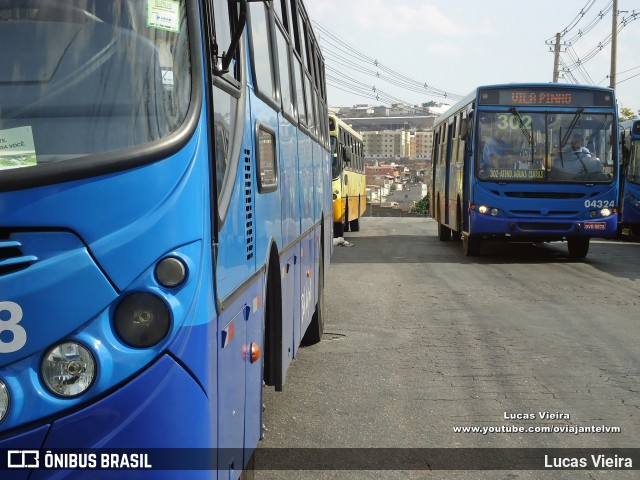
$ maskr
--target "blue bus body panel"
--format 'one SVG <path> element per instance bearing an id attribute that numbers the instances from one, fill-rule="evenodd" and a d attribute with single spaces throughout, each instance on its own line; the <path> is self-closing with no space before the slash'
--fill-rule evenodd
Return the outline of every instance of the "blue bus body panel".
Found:
<path id="1" fill-rule="evenodd" d="M 115 291 L 91 257 L 84 244 L 74 234 L 67 232 L 16 232 L 12 238 L 20 242 L 23 255 L 30 255 L 38 259 L 27 268 L 9 275 L 0 276 L 0 284 L 1 300 L 15 302 L 22 307 L 22 319 L 19 324 L 27 331 L 27 340 L 25 346 L 14 352 L 4 353 L 0 356 L 0 367 L 13 363 L 49 346 L 52 339 L 63 338 L 84 324 L 117 298 Z M 0 334 L 0 339 L 10 343 L 10 336 Z"/>
<path id="2" fill-rule="evenodd" d="M 243 145 L 230 202 L 223 222 L 218 233 L 218 252 L 216 262 L 216 290 L 218 298 L 225 299 L 248 278 L 256 271 L 255 241 L 253 224 L 249 224 L 247 215 L 254 215 L 254 187 L 255 175 L 253 171 L 253 137 L 249 116 L 247 115 L 242 141 Z M 245 186 L 245 168 L 249 169 L 246 173 L 250 175 L 251 185 L 246 188 L 240 188 Z"/>
<path id="3" fill-rule="evenodd" d="M 212 445 L 208 414 L 208 399 L 199 385 L 184 369 L 168 356 L 164 355 L 150 367 L 106 397 L 85 408 L 54 422 L 42 448 L 141 448 L 207 448 Z M 200 412 L 192 416 L 191 412 Z"/>
<path id="4" fill-rule="evenodd" d="M 636 225 L 640 224 L 640 184 L 631 182 L 625 179 L 623 183 L 623 192 L 621 210 L 621 223 L 625 225 Z"/>
<path id="5" fill-rule="evenodd" d="M 202 169 L 206 162 L 194 162 L 194 153 L 200 138 L 197 134 L 181 152 L 163 161 L 137 169 L 85 180 L 21 191 L 2 193 L 3 200 L 0 204 L 0 216 L 3 226 L 16 229 L 44 227 L 71 230 L 87 245 L 99 265 L 119 290 L 123 290 L 146 268 L 166 251 L 167 245 L 177 246 L 201 238 L 204 200 L 200 186 L 206 177 L 204 171 L 193 171 L 197 165 Z M 198 154 L 206 158 L 204 149 Z"/>

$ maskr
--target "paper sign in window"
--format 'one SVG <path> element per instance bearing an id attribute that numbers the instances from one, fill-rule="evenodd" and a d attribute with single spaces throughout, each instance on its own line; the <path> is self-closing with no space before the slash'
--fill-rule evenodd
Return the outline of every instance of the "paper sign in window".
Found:
<path id="1" fill-rule="evenodd" d="M 156 28 L 173 32 L 179 32 L 180 21 L 179 2 L 171 0 L 148 0 L 147 7 L 147 27 Z"/>
<path id="2" fill-rule="evenodd" d="M 18 168 L 23 167 L 36 165 L 37 161 L 36 156 L 32 128 L 29 126 L 0 130 L 0 169 Z"/>

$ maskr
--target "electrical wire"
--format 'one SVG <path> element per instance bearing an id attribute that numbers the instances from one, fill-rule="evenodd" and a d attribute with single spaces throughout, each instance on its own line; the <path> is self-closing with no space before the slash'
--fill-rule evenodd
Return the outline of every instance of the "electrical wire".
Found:
<path id="1" fill-rule="evenodd" d="M 364 75 L 397 87 L 407 92 L 416 93 L 430 97 L 441 97 L 454 100 L 462 99 L 462 96 L 432 86 L 427 83 L 416 80 L 387 66 L 359 50 L 343 40 L 318 22 L 314 21 L 315 27 L 324 56 L 326 68 L 340 75 L 345 77 L 345 69 Z M 363 96 L 362 89 L 371 92 L 377 91 L 376 94 L 367 93 L 366 98 L 372 98 L 378 100 L 386 99 L 398 103 L 412 104 L 386 93 L 371 85 L 356 81 L 350 73 L 348 77 L 354 82 L 347 86 L 342 82 L 341 87 L 354 89 L 349 93 L 355 93 Z M 334 82 L 339 83 L 339 77 L 333 77 Z"/>

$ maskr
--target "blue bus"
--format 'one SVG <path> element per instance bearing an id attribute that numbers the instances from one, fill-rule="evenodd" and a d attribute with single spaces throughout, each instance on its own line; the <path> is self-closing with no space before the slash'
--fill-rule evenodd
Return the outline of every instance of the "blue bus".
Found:
<path id="1" fill-rule="evenodd" d="M 239 478 L 261 436 L 263 384 L 282 390 L 288 366 L 302 344 L 320 342 L 323 330 L 323 288 L 332 248 L 331 169 L 324 60 L 302 0 L 263 1 L 227 0 L 5 0 L 0 3 L 0 50 L 3 61 L 0 80 L 0 465 L 14 467 L 11 478 L 88 478 L 85 470 L 50 471 L 39 453 L 67 449 L 170 449 L 155 460 L 171 462 L 171 448 L 205 453 L 213 466 L 184 473 L 179 460 L 156 472 L 96 470 L 89 478 Z M 65 469 L 74 463 L 55 457 L 53 467 Z M 37 452 L 26 462 L 19 452 Z"/>
<path id="2" fill-rule="evenodd" d="M 479 255 L 483 241 L 496 240 L 534 242 L 567 241 L 569 257 L 580 258 L 587 256 L 591 237 L 613 238 L 616 234 L 618 190 L 618 132 L 615 94 L 611 89 L 573 85 L 545 84 L 506 84 L 478 87 L 434 122 L 433 181 L 431 192 L 431 214 L 438 224 L 439 240 L 461 239 L 465 256 Z"/>
<path id="3" fill-rule="evenodd" d="M 620 123 L 621 166 L 620 219 L 620 233 L 625 237 L 638 238 L 640 235 L 640 120 L 635 119 Z"/>

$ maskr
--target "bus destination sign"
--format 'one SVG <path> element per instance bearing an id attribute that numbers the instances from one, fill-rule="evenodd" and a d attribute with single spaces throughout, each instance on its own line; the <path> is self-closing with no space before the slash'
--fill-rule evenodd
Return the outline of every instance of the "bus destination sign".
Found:
<path id="1" fill-rule="evenodd" d="M 479 104 L 484 105 L 527 106 L 583 107 L 598 106 L 613 106 L 613 94 L 606 91 L 586 91 L 578 89 L 543 88 L 533 89 L 529 88 L 525 89 L 521 88 L 503 88 L 497 89 L 493 88 L 491 89 L 481 90 L 479 96 Z"/>

